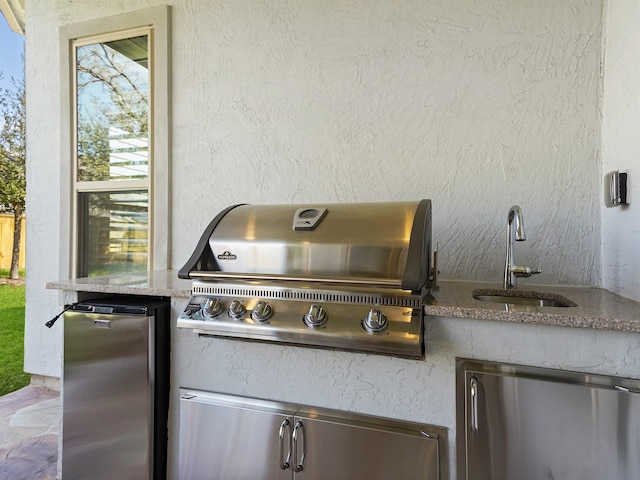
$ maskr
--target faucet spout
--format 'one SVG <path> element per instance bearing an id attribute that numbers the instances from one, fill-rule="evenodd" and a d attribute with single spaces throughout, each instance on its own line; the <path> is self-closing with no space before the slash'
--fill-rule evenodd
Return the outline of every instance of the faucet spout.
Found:
<path id="1" fill-rule="evenodd" d="M 522 209 L 517 205 L 513 205 L 509 210 L 507 218 L 507 238 L 511 245 L 513 245 L 513 239 L 514 241 L 513 232 L 513 224 L 515 219 L 515 241 L 525 241 L 526 239 Z"/>
<path id="2" fill-rule="evenodd" d="M 517 288 L 517 277 L 529 277 L 534 274 L 540 273 L 540 270 L 534 270 L 529 267 L 517 266 L 515 262 L 513 249 L 514 241 L 525 241 L 526 237 L 522 209 L 517 205 L 513 205 L 509 210 L 507 218 L 506 243 L 506 254 L 503 285 L 504 289 Z"/>

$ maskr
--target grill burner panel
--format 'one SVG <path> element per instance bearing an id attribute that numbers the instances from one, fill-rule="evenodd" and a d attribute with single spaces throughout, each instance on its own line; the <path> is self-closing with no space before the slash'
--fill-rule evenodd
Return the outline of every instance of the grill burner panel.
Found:
<path id="1" fill-rule="evenodd" d="M 390 306 L 374 306 L 386 316 L 389 325 L 380 332 L 368 333 L 363 326 L 363 322 L 373 308 L 365 303 L 343 303 L 320 301 L 265 299 L 261 297 L 239 296 L 193 295 L 189 304 L 178 320 L 178 327 L 192 328 L 197 334 L 310 345 L 360 351 L 365 351 L 409 357 L 422 357 L 422 313 L 421 308 Z M 318 326 L 309 326 L 304 317 L 315 307 L 321 307 L 327 318 Z M 265 302 L 272 308 L 272 316 L 265 321 L 256 321 L 254 313 L 259 302 Z M 208 319 L 204 307 L 212 299 L 220 301 L 223 306 L 223 313 Z M 244 314 L 237 318 L 230 312 L 231 303 L 238 301 L 244 306 Z"/>

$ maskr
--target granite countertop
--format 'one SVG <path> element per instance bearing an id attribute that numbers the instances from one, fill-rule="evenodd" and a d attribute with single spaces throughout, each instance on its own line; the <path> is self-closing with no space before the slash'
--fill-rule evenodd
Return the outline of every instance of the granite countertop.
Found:
<path id="1" fill-rule="evenodd" d="M 544 285 L 530 285 L 520 282 L 520 290 L 531 292 L 546 292 L 551 297 L 560 295 L 574 302 L 576 306 L 571 307 L 531 306 L 487 302 L 474 299 L 472 292 L 478 289 L 486 290 L 501 289 L 502 285 L 489 283 L 456 281 L 438 281 L 438 285 L 432 292 L 432 297 L 424 309 L 426 315 L 534 324 L 632 332 L 640 332 L 640 303 L 599 288 Z"/>
<path id="2" fill-rule="evenodd" d="M 570 307 L 532 306 L 485 302 L 474 299 L 472 292 L 478 289 L 488 290 L 501 289 L 501 285 L 493 283 L 439 280 L 424 310 L 426 315 L 459 318 L 534 324 L 632 332 L 640 333 L 640 303 L 599 288 L 526 284 L 520 281 L 520 289 L 526 292 L 546 292 L 551 298 L 560 295 L 574 302 L 576 306 Z M 102 276 L 48 282 L 45 288 L 72 291 L 117 294 L 163 296 L 177 298 L 189 298 L 191 294 L 191 280 L 179 279 L 176 270 L 161 270 L 148 272 Z"/>
<path id="3" fill-rule="evenodd" d="M 178 278 L 178 272 L 173 270 L 154 271 L 126 274 L 120 274 L 46 282 L 45 287 L 49 289 L 114 294 L 142 295 L 190 298 L 192 281 Z"/>

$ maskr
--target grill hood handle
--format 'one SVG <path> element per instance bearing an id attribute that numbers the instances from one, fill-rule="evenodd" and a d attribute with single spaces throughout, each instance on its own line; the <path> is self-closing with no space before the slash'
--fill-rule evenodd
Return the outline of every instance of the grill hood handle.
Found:
<path id="1" fill-rule="evenodd" d="M 192 255 L 178 273 L 178 277 L 184 279 L 190 279 L 190 273 L 193 271 L 220 271 L 219 266 L 211 250 L 209 243 L 209 239 L 214 230 L 222 219 L 227 213 L 235 208 L 247 204 L 238 204 L 228 207 L 223 210 L 212 220 L 203 233 Z"/>

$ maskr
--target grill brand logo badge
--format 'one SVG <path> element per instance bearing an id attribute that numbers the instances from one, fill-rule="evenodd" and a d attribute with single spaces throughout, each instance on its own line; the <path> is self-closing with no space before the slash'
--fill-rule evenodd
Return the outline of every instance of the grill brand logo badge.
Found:
<path id="1" fill-rule="evenodd" d="M 95 320 L 94 321 L 94 326 L 95 328 L 106 329 L 110 329 L 111 327 L 111 323 L 109 320 L 97 319 Z"/>
<path id="2" fill-rule="evenodd" d="M 226 251 L 221 254 L 217 255 L 217 258 L 220 260 L 236 260 L 237 258 L 237 256 L 229 251 Z"/>

